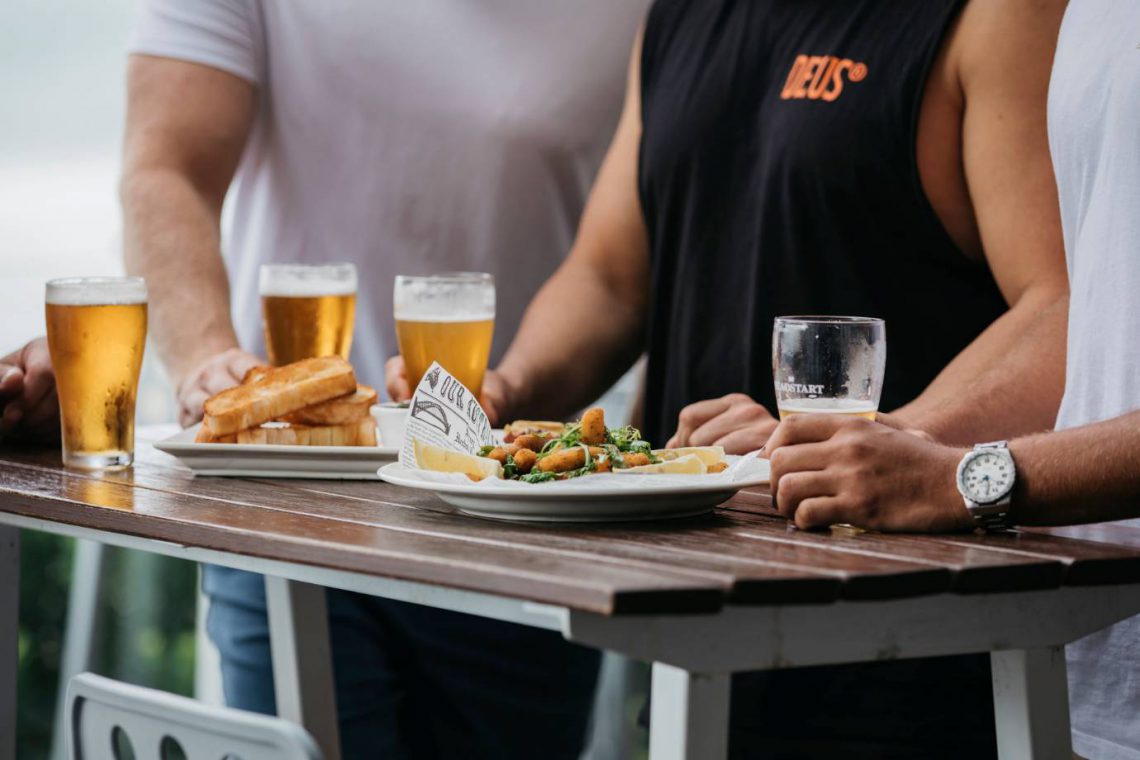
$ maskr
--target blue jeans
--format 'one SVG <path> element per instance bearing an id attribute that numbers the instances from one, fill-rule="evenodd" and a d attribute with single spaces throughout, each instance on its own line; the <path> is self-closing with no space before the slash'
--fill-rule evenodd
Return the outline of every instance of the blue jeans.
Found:
<path id="1" fill-rule="evenodd" d="M 577 758 L 583 746 L 599 665 L 599 652 L 566 642 L 558 633 L 332 589 L 327 594 L 343 758 Z M 222 657 L 224 695 L 229 706 L 270 714 L 276 713 L 262 575 L 206 565 L 203 586 L 211 598 L 207 628 Z"/>

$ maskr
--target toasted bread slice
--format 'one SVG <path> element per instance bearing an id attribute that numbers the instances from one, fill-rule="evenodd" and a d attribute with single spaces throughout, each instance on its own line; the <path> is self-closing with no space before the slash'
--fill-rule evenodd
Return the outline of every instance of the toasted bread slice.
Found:
<path id="1" fill-rule="evenodd" d="M 247 370 L 242 379 L 241 384 L 246 385 L 263 379 L 267 373 L 274 368 L 268 365 L 257 365 Z"/>
<path id="2" fill-rule="evenodd" d="M 516 420 L 504 426 L 504 441 L 508 443 L 523 435 L 537 435 L 544 438 L 552 438 L 561 436 L 565 432 L 566 423 L 551 421 Z"/>
<path id="3" fill-rule="evenodd" d="M 242 444 L 314 446 L 376 446 L 376 431 L 374 422 L 370 417 L 355 422 L 341 425 L 313 426 L 280 422 L 271 422 L 237 433 L 237 443 Z"/>
<path id="4" fill-rule="evenodd" d="M 371 387 L 358 385 L 355 393 L 340 397 L 304 408 L 281 418 L 282 421 L 313 426 L 340 425 L 354 423 L 366 418 L 371 419 L 370 410 L 378 398 L 377 392 Z"/>
<path id="5" fill-rule="evenodd" d="M 237 439 L 236 434 L 228 434 L 220 436 L 214 436 L 210 434 L 204 424 L 199 429 L 195 438 L 195 443 L 236 443 Z"/>
<path id="6" fill-rule="evenodd" d="M 205 416 L 203 425 L 211 436 L 219 436 L 252 428 L 303 408 L 354 392 L 357 384 L 351 364 L 336 355 L 304 360 L 267 371 L 259 380 L 222 391 L 209 399 L 204 404 Z"/>

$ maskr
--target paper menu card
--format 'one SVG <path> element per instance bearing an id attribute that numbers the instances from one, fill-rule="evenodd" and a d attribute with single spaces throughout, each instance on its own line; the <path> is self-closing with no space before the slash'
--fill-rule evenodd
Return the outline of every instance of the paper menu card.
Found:
<path id="1" fill-rule="evenodd" d="M 491 425 L 477 398 L 459 381 L 434 361 L 417 386 L 409 406 L 409 414 L 398 460 L 407 468 L 417 468 L 413 440 L 447 449 L 473 454 L 482 446 L 496 444 Z"/>

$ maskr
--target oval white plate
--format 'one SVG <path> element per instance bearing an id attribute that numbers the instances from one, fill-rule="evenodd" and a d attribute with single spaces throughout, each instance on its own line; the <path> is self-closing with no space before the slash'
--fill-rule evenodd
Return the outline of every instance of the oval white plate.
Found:
<path id="1" fill-rule="evenodd" d="M 393 447 L 371 446 L 299 446 L 210 443 L 197 443 L 195 439 L 199 424 L 153 444 L 155 448 L 178 458 L 197 475 L 212 476 L 376 480 L 378 467 L 397 458 L 400 449 Z"/>
<path id="2" fill-rule="evenodd" d="M 766 484 L 768 480 L 767 460 L 761 460 L 742 478 L 728 475 L 593 475 L 560 482 L 529 484 L 511 481 L 485 481 L 478 483 L 406 467 L 397 461 L 379 469 L 379 478 L 395 485 L 435 492 L 444 501 L 471 515 L 505 520 L 555 522 L 601 522 L 653 520 L 686 517 L 706 513 L 742 489 Z M 731 465 L 740 457 L 729 457 Z"/>

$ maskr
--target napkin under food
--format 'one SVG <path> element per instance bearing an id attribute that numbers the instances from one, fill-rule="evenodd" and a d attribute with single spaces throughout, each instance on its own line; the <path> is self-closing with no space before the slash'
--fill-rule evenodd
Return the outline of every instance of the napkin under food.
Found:
<path id="1" fill-rule="evenodd" d="M 418 384 L 409 406 L 409 415 L 399 457 L 401 464 L 410 469 L 418 469 L 415 458 L 414 441 L 469 454 L 474 453 L 482 446 L 496 444 L 490 422 L 474 394 L 437 362 L 433 363 Z"/>

